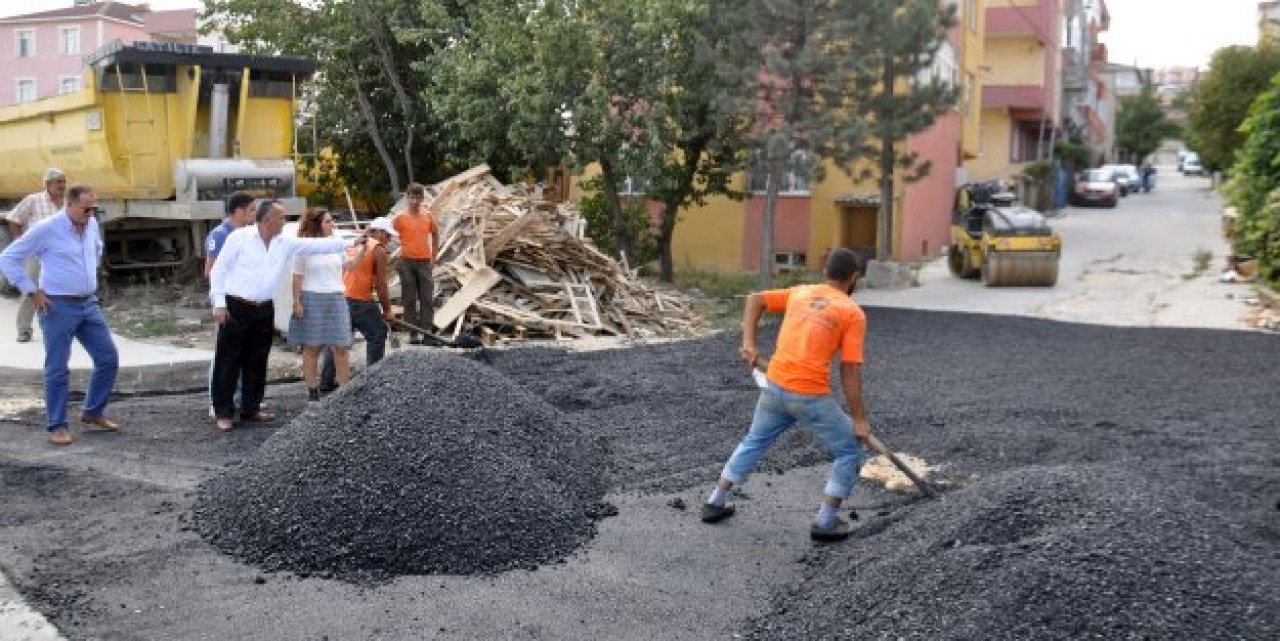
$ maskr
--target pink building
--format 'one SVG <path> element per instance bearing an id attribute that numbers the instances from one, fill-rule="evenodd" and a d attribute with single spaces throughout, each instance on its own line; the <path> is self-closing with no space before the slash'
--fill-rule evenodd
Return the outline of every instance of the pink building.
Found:
<path id="1" fill-rule="evenodd" d="M 83 56 L 116 39 L 125 42 L 146 41 L 195 42 L 197 9 L 151 11 L 146 4 L 134 5 L 117 2 L 98 2 L 94 0 L 67 0 L 70 6 L 50 11 L 0 18 L 0 105 L 28 102 L 79 90 L 82 85 Z"/>

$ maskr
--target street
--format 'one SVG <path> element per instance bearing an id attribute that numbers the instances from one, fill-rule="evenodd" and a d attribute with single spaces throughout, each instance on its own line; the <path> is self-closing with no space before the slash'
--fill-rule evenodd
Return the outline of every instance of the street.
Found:
<path id="1" fill-rule="evenodd" d="M 246 470 L 276 433 L 321 428 L 317 413 L 338 414 L 343 392 L 308 408 L 299 384 L 269 388 L 271 407 L 295 421 L 218 433 L 207 419 L 204 394 L 136 396 L 112 404 L 121 434 L 86 433 L 69 449 L 52 449 L 41 438 L 39 410 L 24 410 L 0 419 L 0 569 L 23 599 L 68 638 L 189 639 L 584 639 L 833 638 L 993 639 L 1126 637 L 1272 639 L 1280 632 L 1280 576 L 1279 433 L 1274 406 L 1276 335 L 1238 329 L 1248 286 L 1216 283 L 1225 250 L 1217 229 L 1219 207 L 1203 179 L 1184 179 L 1165 169 L 1156 194 L 1130 196 L 1116 209 L 1072 210 L 1053 222 L 1066 244 L 1059 286 L 1051 289 L 991 289 L 951 277 L 941 260 L 924 267 L 920 288 L 858 292 L 868 312 L 867 401 L 875 430 L 896 449 L 929 460 L 945 493 L 931 502 L 861 482 L 848 503 L 860 515 L 854 539 L 839 545 L 815 546 L 806 536 L 827 467 L 825 455 L 800 428 L 782 438 L 736 498 L 740 514 L 716 527 L 698 523 L 697 508 L 750 419 L 757 391 L 736 357 L 737 334 L 587 353 L 545 349 L 493 350 L 480 357 L 504 383 L 519 385 L 604 441 L 612 457 L 603 497 L 618 513 L 599 521 L 595 537 L 558 562 L 495 574 L 401 575 L 374 584 L 260 568 L 219 552 L 193 526 L 192 508 L 210 480 Z M 443 421 L 409 416 L 400 439 L 348 448 L 342 443 L 316 445 L 404 458 Z M 499 403 L 480 380 L 471 390 L 420 389 L 464 422 L 475 403 Z M 481 509 L 499 512 L 515 493 L 495 480 Z M 0 638 L 24 638 L 30 627 L 7 627 L 0 617 Z M 403 467 L 363 463 L 353 474 L 372 475 Z M 277 461 L 282 480 L 302 472 Z M 1213 253 L 1203 270 L 1195 266 L 1200 251 Z M 529 461 L 552 472 L 562 461 Z M 359 485 L 396 479 L 352 478 Z M 439 357 L 425 350 L 405 358 Z"/>
<path id="2" fill-rule="evenodd" d="M 921 271 L 921 287 L 906 290 L 862 291 L 857 298 L 867 304 L 921 309 L 1022 315 L 1056 320 L 1140 327 L 1187 327 L 1239 329 L 1247 288 L 1216 283 L 1216 276 L 1225 266 L 1229 248 L 1221 233 L 1221 202 L 1209 189 L 1209 178 L 1181 176 L 1174 167 L 1159 167 L 1157 190 L 1148 194 L 1130 194 L 1115 209 L 1068 207 L 1065 217 L 1049 221 L 1063 238 L 1064 246 L 1058 282 L 1055 288 L 1007 288 L 987 292 L 980 282 L 953 278 L 942 259 L 930 263 Z M 1197 264 L 1197 255 L 1209 257 L 1202 270 Z"/>

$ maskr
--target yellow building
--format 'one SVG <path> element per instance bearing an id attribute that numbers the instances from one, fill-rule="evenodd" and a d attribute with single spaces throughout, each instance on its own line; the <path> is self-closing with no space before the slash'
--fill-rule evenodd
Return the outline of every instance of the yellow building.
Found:
<path id="1" fill-rule="evenodd" d="M 966 0 L 958 4 L 959 20 L 933 69 L 962 87 L 961 101 L 955 110 L 939 119 L 932 128 L 906 141 L 905 147 L 933 165 L 928 177 L 909 184 L 899 178 L 895 183 L 891 247 L 893 260 L 908 262 L 935 255 L 949 240 L 949 225 L 955 185 L 964 178 L 959 161 L 980 155 L 983 59 L 986 0 Z M 827 166 L 824 180 L 811 182 L 796 176 L 787 176 L 777 204 L 774 238 L 776 266 L 818 269 L 825 251 L 837 246 L 869 250 L 877 246 L 878 186 L 875 182 L 854 180 L 838 168 Z M 724 272 L 749 272 L 758 271 L 764 185 L 760 177 L 737 176 L 736 185 L 751 195 L 742 202 L 719 197 L 700 207 L 685 210 L 675 230 L 672 249 L 676 271 L 692 268 Z"/>
<path id="2" fill-rule="evenodd" d="M 1028 163 L 1046 156 L 1054 140 L 1054 129 L 1061 116 L 1060 52 L 1063 15 L 1063 0 L 988 0 L 985 10 L 983 51 L 984 61 L 980 68 L 982 89 L 979 142 L 976 157 L 966 162 L 966 172 L 970 180 L 1008 179 Z"/>

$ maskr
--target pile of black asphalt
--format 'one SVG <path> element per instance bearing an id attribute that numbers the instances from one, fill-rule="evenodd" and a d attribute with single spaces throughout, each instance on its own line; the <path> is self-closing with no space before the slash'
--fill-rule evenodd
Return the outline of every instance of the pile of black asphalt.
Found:
<path id="1" fill-rule="evenodd" d="M 194 509 L 198 531 L 218 549 L 262 568 L 356 580 L 379 580 L 403 574 L 475 574 L 534 567 L 564 559 L 594 535 L 596 521 L 611 509 L 602 502 L 606 453 L 600 442 L 575 421 L 482 364 L 446 353 L 397 352 L 338 392 L 313 406 L 237 465 L 204 482 Z"/>
<path id="2" fill-rule="evenodd" d="M 1010 639 L 1280 639 L 1280 454 L 1278 336 L 1254 332 L 1109 327 L 1013 317 L 870 308 L 864 387 L 874 429 L 892 447 L 938 465 L 939 499 L 895 494 L 861 483 L 849 502 L 860 515 L 851 541 L 816 545 L 805 538 L 829 458 L 801 428 L 784 434 L 734 500 L 744 508 L 721 525 L 698 523 L 697 507 L 750 422 L 758 391 L 737 356 L 739 333 L 585 353 L 530 348 L 487 350 L 462 359 L 434 349 L 398 352 L 286 426 L 268 425 L 217 433 L 204 415 L 206 396 L 127 399 L 111 407 L 128 428 L 117 435 L 85 433 L 76 453 L 102 472 L 68 459 L 0 457 L 0 559 L 14 585 L 53 622 L 76 637 L 242 638 L 260 626 L 318 639 L 340 623 L 349 638 L 499 638 Z M 208 475 L 199 493 L 116 477 L 183 458 L 186 473 Z M 19 422 L 0 422 L 0 434 L 11 449 L 39 437 L 37 410 Z M 270 390 L 272 407 L 289 413 L 303 404 L 297 384 Z M 406 577 L 371 588 L 307 575 L 353 578 L 454 574 L 463 577 Z M 663 537 L 669 558 L 637 558 L 655 537 Z M 607 499 L 623 507 L 620 518 L 599 524 Z M 769 353 L 775 332 L 762 331 L 761 350 Z M 573 557 L 550 571 L 521 571 Z M 769 526 L 794 520 L 794 535 Z M 200 536 L 185 530 L 191 513 Z"/>
<path id="3" fill-rule="evenodd" d="M 759 639 L 834 638 L 993 639 L 1060 638 L 1280 638 L 1280 503 L 1280 413 L 1274 394 L 1280 386 L 1276 336 L 1225 331 L 1113 328 L 998 316 L 872 309 L 864 381 L 876 431 L 893 446 L 942 465 L 943 498 L 908 502 L 883 499 L 895 509 L 863 511 L 855 540 L 813 550 L 804 582 L 780 590 L 770 611 L 753 618 L 743 632 Z M 739 335 L 594 354 L 504 353 L 490 362 L 556 406 L 580 415 L 608 437 L 615 453 L 616 485 L 658 491 L 711 483 L 749 422 L 755 390 L 743 366 L 734 364 Z M 798 428 L 783 438 L 760 466 L 776 472 L 828 460 Z M 767 350 L 774 333 L 765 331 L 760 345 Z"/>

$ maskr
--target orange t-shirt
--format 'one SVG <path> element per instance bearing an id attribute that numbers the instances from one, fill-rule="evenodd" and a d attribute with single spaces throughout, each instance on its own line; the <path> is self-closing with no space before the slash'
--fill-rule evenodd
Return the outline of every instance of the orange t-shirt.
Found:
<path id="1" fill-rule="evenodd" d="M 836 351 L 841 351 L 841 362 L 862 363 L 866 329 L 866 314 L 847 293 L 825 284 L 804 285 L 785 290 L 772 290 L 761 293 L 767 311 L 785 311 L 775 350 L 767 371 L 769 379 L 787 391 L 800 394 L 824 395 L 830 393 L 830 366 Z"/>
<path id="2" fill-rule="evenodd" d="M 361 261 L 349 269 L 343 270 L 343 280 L 345 288 L 345 296 L 350 299 L 364 301 L 373 301 L 375 293 L 374 280 L 376 261 L 376 248 L 380 246 L 379 242 L 369 237 L 365 242 L 365 254 Z M 349 247 L 346 251 L 345 261 L 356 260 L 362 247 L 358 246 Z"/>
<path id="3" fill-rule="evenodd" d="M 403 211 L 399 212 L 392 217 L 392 226 L 399 235 L 400 245 L 400 257 L 418 260 L 429 260 L 433 258 L 432 238 L 437 232 L 437 225 L 433 214 L 428 210 L 424 208 L 416 216 Z"/>

